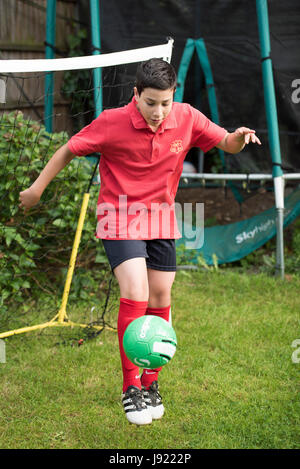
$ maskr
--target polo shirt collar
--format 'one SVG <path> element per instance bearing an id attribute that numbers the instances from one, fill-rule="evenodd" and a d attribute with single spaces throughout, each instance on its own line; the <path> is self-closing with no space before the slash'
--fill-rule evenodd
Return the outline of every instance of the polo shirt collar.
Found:
<path id="1" fill-rule="evenodd" d="M 133 97 L 131 102 L 128 105 L 128 109 L 131 119 L 133 126 L 137 129 L 150 129 L 150 128 L 142 115 L 137 108 L 136 103 L 135 97 Z M 172 109 L 166 119 L 162 123 L 159 128 L 158 132 L 161 133 L 165 130 L 177 127 L 177 123 L 175 113 L 172 105 Z"/>

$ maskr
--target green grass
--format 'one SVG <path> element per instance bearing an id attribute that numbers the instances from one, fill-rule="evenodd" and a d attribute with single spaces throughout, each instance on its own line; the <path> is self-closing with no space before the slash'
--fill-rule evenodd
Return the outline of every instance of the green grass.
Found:
<path id="1" fill-rule="evenodd" d="M 121 375 L 116 332 L 105 331 L 96 338 L 86 341 L 79 347 L 70 340 L 61 341 L 82 332 L 65 328 L 35 332 L 6 339 L 6 364 L 0 364 L 0 448 L 67 448 L 148 449 L 247 448 L 299 448 L 300 405 L 299 400 L 299 376 L 300 364 L 292 362 L 292 342 L 299 337 L 300 279 L 296 275 L 285 281 L 263 275 L 245 275 L 225 270 L 213 273 L 178 271 L 173 291 L 173 322 L 178 338 L 178 348 L 172 362 L 163 369 L 160 376 L 160 387 L 166 410 L 163 419 L 145 427 L 136 427 L 127 423 L 120 403 Z"/>

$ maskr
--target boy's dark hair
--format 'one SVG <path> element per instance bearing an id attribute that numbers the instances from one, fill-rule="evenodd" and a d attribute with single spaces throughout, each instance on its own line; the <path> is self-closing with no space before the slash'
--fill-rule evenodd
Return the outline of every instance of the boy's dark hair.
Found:
<path id="1" fill-rule="evenodd" d="M 174 67 L 170 64 L 162 59 L 157 58 L 153 58 L 141 63 L 137 68 L 136 77 L 136 86 L 139 96 L 145 88 L 152 88 L 161 90 L 174 89 L 174 92 L 176 87 L 177 79 L 176 73 Z"/>

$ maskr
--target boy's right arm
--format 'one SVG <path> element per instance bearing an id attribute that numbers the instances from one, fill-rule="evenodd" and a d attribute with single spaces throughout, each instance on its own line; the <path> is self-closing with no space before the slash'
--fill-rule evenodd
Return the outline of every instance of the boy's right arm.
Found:
<path id="1" fill-rule="evenodd" d="M 48 162 L 35 182 L 27 189 L 21 192 L 19 198 L 20 202 L 19 207 L 23 208 L 27 210 L 32 207 L 38 203 L 45 189 L 48 185 L 54 178 L 75 156 L 69 149 L 68 144 L 65 144 L 56 151 L 52 157 Z"/>

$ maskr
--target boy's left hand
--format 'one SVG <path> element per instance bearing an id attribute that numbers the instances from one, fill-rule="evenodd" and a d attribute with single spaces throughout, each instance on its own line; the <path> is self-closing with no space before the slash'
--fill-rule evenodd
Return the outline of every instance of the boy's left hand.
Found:
<path id="1" fill-rule="evenodd" d="M 239 127 L 234 132 L 228 133 L 226 135 L 216 147 L 226 152 L 233 154 L 239 153 L 247 144 L 252 143 L 256 143 L 261 145 L 261 142 L 255 133 L 255 130 L 250 129 L 246 127 Z"/>
<path id="2" fill-rule="evenodd" d="M 241 128 L 236 129 L 234 133 L 236 137 L 240 142 L 240 143 L 245 145 L 250 143 L 257 143 L 257 144 L 261 145 L 261 141 L 259 139 L 255 134 L 255 130 L 250 129 L 245 127 L 239 127 Z"/>

